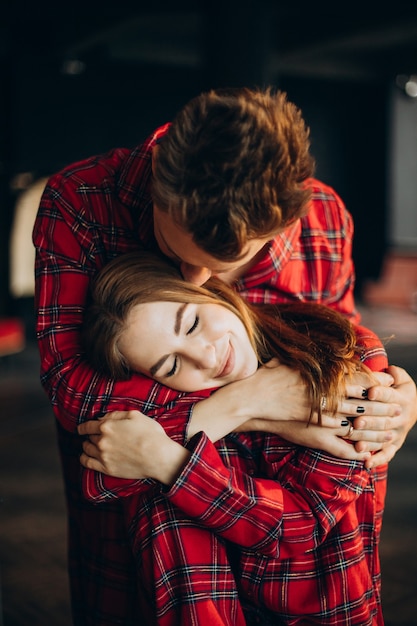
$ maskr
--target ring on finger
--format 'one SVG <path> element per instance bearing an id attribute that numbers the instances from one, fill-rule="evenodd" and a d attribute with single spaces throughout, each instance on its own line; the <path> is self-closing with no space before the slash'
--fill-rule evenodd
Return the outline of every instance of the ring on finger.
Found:
<path id="1" fill-rule="evenodd" d="M 351 423 L 349 429 L 349 430 L 346 436 L 347 439 L 351 438 L 351 436 L 354 431 L 355 430 L 353 425 Z"/>

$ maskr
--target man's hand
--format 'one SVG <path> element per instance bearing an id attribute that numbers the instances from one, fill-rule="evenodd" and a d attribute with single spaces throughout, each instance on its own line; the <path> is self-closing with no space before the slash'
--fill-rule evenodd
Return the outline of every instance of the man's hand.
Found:
<path id="1" fill-rule="evenodd" d="M 153 478 L 167 485 L 172 484 L 191 454 L 187 450 L 169 438 L 161 426 L 154 420 L 137 411 L 115 411 L 98 420 L 89 420 L 78 427 L 78 434 L 89 437 L 83 443 L 83 453 L 80 458 L 80 462 L 84 467 L 116 477 L 132 479 Z"/>

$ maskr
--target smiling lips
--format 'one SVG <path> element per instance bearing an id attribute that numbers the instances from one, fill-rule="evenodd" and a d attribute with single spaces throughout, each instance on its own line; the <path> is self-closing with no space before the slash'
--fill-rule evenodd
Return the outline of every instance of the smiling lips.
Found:
<path id="1" fill-rule="evenodd" d="M 234 351 L 232 347 L 229 342 L 229 346 L 226 352 L 225 358 L 219 371 L 215 378 L 220 378 L 228 376 L 232 371 L 234 367 L 235 361 L 235 356 Z"/>

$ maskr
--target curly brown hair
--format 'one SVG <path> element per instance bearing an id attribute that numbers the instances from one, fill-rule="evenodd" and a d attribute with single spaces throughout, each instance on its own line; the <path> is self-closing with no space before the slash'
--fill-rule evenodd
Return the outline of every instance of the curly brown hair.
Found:
<path id="1" fill-rule="evenodd" d="M 178 113 L 157 149 L 153 173 L 153 200 L 160 210 L 167 212 L 180 227 L 192 234 L 195 243 L 212 256 L 229 262 L 240 257 L 247 240 L 272 236 L 306 212 L 311 193 L 306 181 L 314 173 L 314 160 L 310 153 L 309 132 L 300 110 L 288 100 L 284 92 L 275 92 L 270 88 L 261 90 L 242 89 L 212 90 L 193 99 Z"/>

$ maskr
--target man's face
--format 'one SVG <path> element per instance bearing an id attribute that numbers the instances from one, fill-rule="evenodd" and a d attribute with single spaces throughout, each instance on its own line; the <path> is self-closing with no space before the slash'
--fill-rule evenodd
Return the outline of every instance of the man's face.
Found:
<path id="1" fill-rule="evenodd" d="M 202 285 L 209 279 L 211 275 L 215 275 L 227 282 L 230 278 L 238 276 L 242 268 L 247 268 L 253 259 L 259 255 L 272 236 L 249 240 L 242 256 L 236 262 L 224 262 L 217 259 L 198 247 L 193 241 L 191 235 L 178 226 L 168 214 L 161 211 L 154 205 L 154 231 L 160 250 L 168 257 L 178 264 L 185 280 L 197 285 Z"/>

